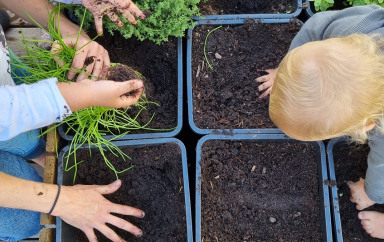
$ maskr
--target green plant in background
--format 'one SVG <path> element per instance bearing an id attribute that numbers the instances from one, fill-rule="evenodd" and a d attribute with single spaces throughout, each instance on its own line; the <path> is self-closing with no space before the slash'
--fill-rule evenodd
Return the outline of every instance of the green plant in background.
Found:
<path id="1" fill-rule="evenodd" d="M 199 15 L 199 9 L 197 5 L 201 0 L 136 0 L 135 4 L 143 11 L 147 10 L 151 11 L 151 15 L 144 20 L 139 19 L 136 26 L 131 25 L 125 18 L 120 15 L 120 17 L 124 24 L 124 26 L 119 29 L 108 17 L 104 17 L 103 22 L 104 28 L 112 34 L 116 31 L 126 38 L 129 38 L 135 36 L 140 40 L 150 40 L 158 44 L 162 42 L 167 41 L 169 36 L 182 37 L 185 35 L 185 30 L 193 26 L 194 24 L 192 17 Z M 81 19 L 84 13 L 84 7 L 80 5 L 71 5 L 67 8 L 75 15 L 77 19 Z M 88 10 L 84 19 L 83 27 L 86 31 L 94 26 L 93 16 Z"/>
<path id="2" fill-rule="evenodd" d="M 314 6 L 316 11 L 326 11 L 326 10 L 334 5 L 334 0 L 309 0 L 310 2 L 314 2 Z"/>
<path id="3" fill-rule="evenodd" d="M 374 4 L 384 7 L 384 0 L 346 0 L 346 1 L 349 5 L 354 6 L 369 5 Z"/>
<path id="4" fill-rule="evenodd" d="M 43 135 L 63 124 L 68 127 L 67 132 L 74 132 L 74 137 L 70 144 L 70 147 L 66 161 L 65 170 L 75 169 L 74 182 L 76 178 L 77 165 L 81 163 L 76 161 L 76 151 L 81 145 L 96 146 L 104 158 L 106 164 L 115 174 L 117 179 L 119 174 L 128 170 L 131 166 L 126 169 L 120 171 L 116 170 L 112 164 L 103 153 L 108 150 L 117 156 L 120 156 L 124 158 L 130 158 L 111 142 L 127 134 L 133 130 L 142 129 L 163 131 L 165 130 L 153 129 L 147 127 L 154 116 L 145 124 L 141 125 L 137 120 L 138 116 L 151 104 L 158 105 L 157 103 L 151 102 L 146 99 L 145 95 L 142 95 L 139 102 L 132 107 L 137 114 L 133 117 L 129 116 L 124 109 L 119 109 L 100 107 L 90 107 L 75 112 L 60 123 L 54 125 L 42 134 Z M 49 41 L 45 40 L 27 39 L 23 36 L 22 47 L 26 49 L 27 55 L 23 56 L 19 58 L 11 54 L 12 64 L 12 71 L 15 76 L 23 82 L 28 84 L 35 83 L 41 80 L 53 77 L 57 77 L 59 82 L 68 82 L 67 73 L 71 68 L 71 64 L 76 51 L 65 44 L 61 37 L 58 24 L 59 20 L 60 5 L 58 4 L 50 14 L 50 18 L 47 30 L 34 21 L 39 27 L 49 33 L 53 40 Z M 62 47 L 62 51 L 54 54 L 44 48 L 38 46 L 37 42 L 43 42 L 53 44 L 55 40 Z M 114 137 L 108 140 L 102 136 L 110 134 Z M 64 62 L 59 65 L 54 59 L 59 58 Z M 70 155 L 74 157 L 73 164 L 69 164 Z M 78 74 L 84 71 L 78 70 Z"/>

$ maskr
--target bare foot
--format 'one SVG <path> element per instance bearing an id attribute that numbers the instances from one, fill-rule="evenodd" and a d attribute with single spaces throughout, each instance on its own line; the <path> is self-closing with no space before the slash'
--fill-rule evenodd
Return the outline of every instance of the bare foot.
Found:
<path id="1" fill-rule="evenodd" d="M 44 153 L 44 154 L 37 158 L 31 159 L 33 161 L 38 164 L 44 168 L 45 166 L 45 162 L 47 154 L 48 153 Z"/>
<path id="2" fill-rule="evenodd" d="M 375 238 L 384 239 L 384 213 L 382 213 L 374 211 L 361 211 L 363 212 L 359 212 L 358 216 L 361 221 L 362 226 L 365 231 L 371 236 Z"/>
<path id="3" fill-rule="evenodd" d="M 356 209 L 358 210 L 362 210 L 366 208 L 375 204 L 367 195 L 364 188 L 365 179 L 360 178 L 360 180 L 356 182 L 348 181 L 347 184 L 349 186 L 351 193 L 350 201 L 354 203 L 356 203 Z"/>

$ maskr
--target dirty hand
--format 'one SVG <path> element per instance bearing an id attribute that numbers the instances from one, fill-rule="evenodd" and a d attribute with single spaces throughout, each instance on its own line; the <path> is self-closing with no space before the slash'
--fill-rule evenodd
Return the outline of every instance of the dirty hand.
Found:
<path id="1" fill-rule="evenodd" d="M 78 38 L 78 34 L 67 36 L 62 38 L 66 45 L 77 50 L 72 63 L 71 68 L 72 70 L 67 72 L 67 78 L 70 80 L 74 79 L 79 69 L 84 71 L 79 74 L 76 80 L 77 81 L 83 80 L 89 76 L 94 80 L 105 77 L 109 69 L 110 65 L 110 60 L 108 52 L 101 45 L 96 42 L 92 41 L 87 35 L 81 34 Z M 51 53 L 52 55 L 56 55 L 61 52 L 62 48 L 56 41 L 52 46 Z M 62 65 L 61 60 L 55 57 L 55 61 Z"/>
<path id="2" fill-rule="evenodd" d="M 113 230 L 106 225 L 107 223 L 127 231 L 138 237 L 142 236 L 142 231 L 137 227 L 127 221 L 120 218 L 110 213 L 134 216 L 138 218 L 143 218 L 145 214 L 142 210 L 127 206 L 113 203 L 104 198 L 103 195 L 113 193 L 121 187 L 121 180 L 117 180 L 109 185 L 86 185 L 64 186 L 63 187 L 56 206 L 52 213 L 52 215 L 61 217 L 61 219 L 69 224 L 82 230 L 86 235 L 90 242 L 96 242 L 97 240 L 94 229 L 98 230 L 108 238 L 113 241 L 123 241 Z"/>
<path id="3" fill-rule="evenodd" d="M 107 15 L 110 19 L 117 27 L 121 28 L 125 24 L 119 19 L 118 12 L 132 24 L 135 25 L 137 24 L 137 18 L 145 19 L 146 15 L 130 0 L 82 0 L 83 6 L 89 10 L 94 15 L 94 19 L 96 28 L 98 34 L 102 35 L 103 29 L 103 25 L 102 21 L 104 15 Z"/>
<path id="4" fill-rule="evenodd" d="M 91 85 L 90 86 L 86 95 L 88 95 L 91 101 L 90 106 L 97 106 L 118 108 L 127 107 L 132 105 L 139 101 L 141 95 L 143 91 L 143 83 L 141 80 L 137 79 L 121 82 L 117 82 L 108 80 L 104 80 L 94 81 L 89 79 L 85 79 L 79 82 L 83 83 Z"/>
<path id="5" fill-rule="evenodd" d="M 260 98 L 264 98 L 268 96 L 271 92 L 273 83 L 274 83 L 276 76 L 277 72 L 277 68 L 273 69 L 261 70 L 266 72 L 269 74 L 256 78 L 257 83 L 258 82 L 262 82 L 262 83 L 258 88 L 259 92 L 265 91 L 260 95 L 259 99 Z"/>
<path id="6" fill-rule="evenodd" d="M 347 185 L 349 186 L 351 194 L 350 201 L 354 203 L 356 203 L 356 209 L 361 210 L 362 210 L 366 208 L 375 204 L 367 195 L 364 188 L 365 179 L 360 178 L 358 182 L 347 181 Z"/>

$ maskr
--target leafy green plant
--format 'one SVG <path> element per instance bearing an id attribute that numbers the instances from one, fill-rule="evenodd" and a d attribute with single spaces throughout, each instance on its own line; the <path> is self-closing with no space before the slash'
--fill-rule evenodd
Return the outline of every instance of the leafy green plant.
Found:
<path id="1" fill-rule="evenodd" d="M 384 7 L 384 0 L 346 0 L 346 2 L 350 5 L 354 6 L 369 5 L 374 4 Z"/>
<path id="2" fill-rule="evenodd" d="M 90 107 L 75 112 L 60 123 L 54 125 L 42 134 L 43 135 L 53 129 L 61 125 L 68 127 L 67 132 L 73 132 L 74 136 L 71 142 L 65 166 L 65 171 L 75 169 L 74 182 L 76 178 L 77 165 L 81 163 L 76 160 L 76 151 L 81 145 L 96 146 L 104 158 L 107 166 L 115 173 L 116 177 L 123 172 L 129 170 L 132 166 L 120 171 L 115 169 L 111 162 L 105 157 L 104 152 L 108 150 L 117 156 L 125 158 L 130 158 L 111 142 L 127 134 L 133 130 L 141 129 L 152 130 L 156 130 L 146 127 L 151 121 L 155 114 L 153 114 L 151 119 L 146 124 L 142 125 L 137 121 L 138 116 L 151 104 L 159 105 L 149 101 L 143 94 L 138 102 L 132 108 L 135 114 L 133 118 L 123 109 L 119 109 L 100 107 Z M 46 30 L 32 19 L 39 27 L 49 33 L 53 40 L 48 40 L 26 39 L 23 35 L 22 47 L 26 49 L 27 55 L 23 56 L 19 58 L 11 54 L 13 74 L 24 83 L 35 83 L 41 80 L 53 77 L 57 77 L 59 82 L 68 82 L 67 73 L 71 68 L 71 64 L 76 51 L 65 44 L 61 37 L 60 33 L 59 18 L 60 6 L 58 4 L 50 14 L 50 19 Z M 52 54 L 50 51 L 38 46 L 37 42 L 43 42 L 53 44 L 55 40 L 62 47 L 62 51 Z M 107 139 L 102 136 L 108 134 L 114 135 L 112 139 Z M 55 60 L 56 57 L 63 61 L 60 66 Z M 69 164 L 70 155 L 74 157 L 73 164 Z M 84 70 L 77 70 L 78 74 Z"/>
<path id="3" fill-rule="evenodd" d="M 139 19 L 136 26 L 131 25 L 125 18 L 120 15 L 120 19 L 123 21 L 124 25 L 120 30 L 108 17 L 104 17 L 103 20 L 104 28 L 108 30 L 111 34 L 118 32 L 127 39 L 135 35 L 139 40 L 143 40 L 147 39 L 159 44 L 164 41 L 168 41 L 169 36 L 182 37 L 185 35 L 185 30 L 193 26 L 194 24 L 192 17 L 200 14 L 197 5 L 201 0 L 136 0 L 135 3 L 141 10 L 149 10 L 152 14 L 144 20 Z M 84 13 L 84 7 L 80 5 L 72 5 L 67 8 L 79 19 L 81 19 Z M 87 11 L 84 21 L 84 29 L 87 30 L 95 25 L 94 24 L 93 15 Z"/>
<path id="4" fill-rule="evenodd" d="M 314 2 L 314 6 L 316 11 L 326 11 L 328 8 L 333 7 L 334 3 L 334 0 L 309 0 L 310 2 Z"/>

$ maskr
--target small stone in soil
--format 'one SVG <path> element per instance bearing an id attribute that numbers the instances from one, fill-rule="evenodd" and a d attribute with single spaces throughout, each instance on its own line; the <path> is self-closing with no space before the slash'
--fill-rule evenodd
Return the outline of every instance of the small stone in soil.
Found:
<path id="1" fill-rule="evenodd" d="M 276 218 L 272 217 L 270 217 L 269 220 L 271 223 L 275 223 L 276 222 Z"/>

